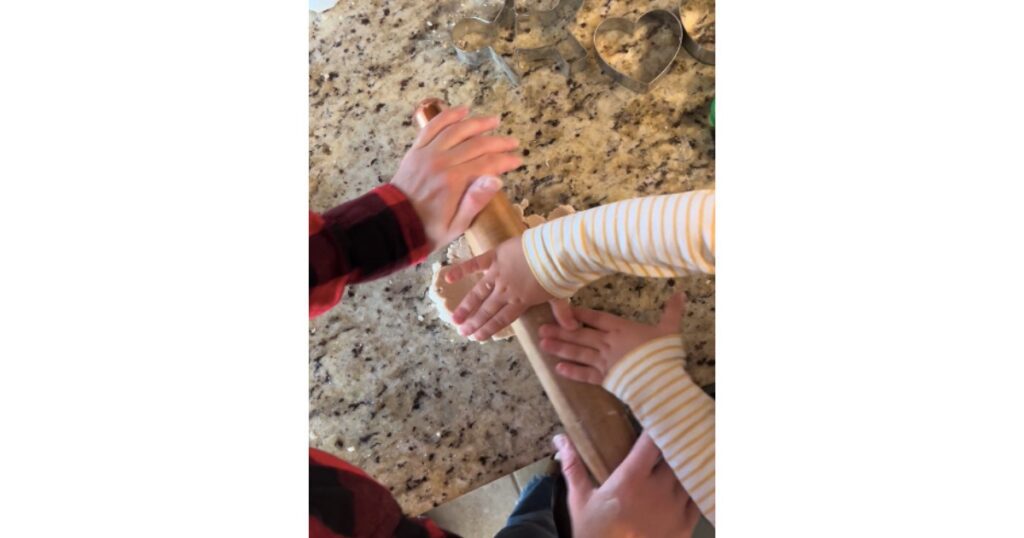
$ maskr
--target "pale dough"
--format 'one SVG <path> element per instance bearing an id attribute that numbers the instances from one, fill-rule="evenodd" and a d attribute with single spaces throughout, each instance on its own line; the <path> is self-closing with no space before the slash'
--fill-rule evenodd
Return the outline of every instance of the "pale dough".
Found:
<path id="1" fill-rule="evenodd" d="M 452 265 L 469 259 L 473 256 L 464 236 L 450 244 L 446 252 L 447 265 L 435 262 L 432 266 L 432 277 L 427 296 L 436 310 L 439 318 L 444 321 L 453 328 L 457 329 L 451 316 L 455 309 L 465 296 L 482 277 L 482 273 L 468 275 L 461 280 L 450 284 L 445 281 L 445 275 Z M 574 213 L 575 209 L 568 205 L 560 205 L 550 212 L 546 217 L 541 215 L 524 215 L 525 211 L 529 205 L 526 199 L 518 204 L 514 204 L 527 227 L 531 228 L 552 220 Z M 492 340 L 503 340 L 514 336 L 510 326 L 492 336 Z"/>

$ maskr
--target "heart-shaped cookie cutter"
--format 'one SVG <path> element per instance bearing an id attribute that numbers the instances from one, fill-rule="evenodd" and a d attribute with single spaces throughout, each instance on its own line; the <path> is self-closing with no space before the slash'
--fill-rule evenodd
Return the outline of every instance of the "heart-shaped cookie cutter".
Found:
<path id="1" fill-rule="evenodd" d="M 693 39 L 689 31 L 686 27 L 683 12 L 688 0 L 684 0 L 679 8 L 679 13 L 678 17 L 682 24 L 684 34 L 683 41 L 683 47 L 696 61 L 709 65 L 715 65 L 715 53 L 714 49 L 708 49 L 703 47 Z"/>
<path id="2" fill-rule="evenodd" d="M 654 83 L 670 70 L 683 44 L 685 34 L 681 21 L 670 11 L 658 9 L 644 13 L 635 22 L 625 18 L 609 18 L 601 22 L 595 30 L 593 36 L 593 42 L 596 60 L 603 71 L 618 83 L 638 93 L 644 93 L 650 90 Z M 666 65 L 652 77 L 646 79 L 633 77 L 615 68 L 607 62 L 601 54 L 597 44 L 599 36 L 612 32 L 620 32 L 631 34 L 637 26 L 649 21 L 658 22 L 673 33 L 674 39 L 671 46 L 675 49 Z"/>
<path id="3" fill-rule="evenodd" d="M 553 63 L 569 76 L 586 63 L 587 51 L 564 25 L 574 20 L 583 0 L 562 0 L 551 10 L 528 10 L 522 14 L 515 13 L 514 0 L 506 0 L 493 20 L 471 17 L 461 19 L 451 28 L 451 39 L 458 59 L 468 65 L 475 67 L 489 61 L 515 86 L 520 83 L 521 77 L 516 68 L 529 63 Z M 492 45 L 499 39 L 498 32 L 511 29 L 517 35 L 522 28 L 527 32 L 544 27 L 555 26 L 561 24 L 562 34 L 555 43 L 538 47 L 513 49 L 511 65 Z M 477 48 L 469 49 L 458 46 L 470 35 L 484 36 L 484 44 Z"/>

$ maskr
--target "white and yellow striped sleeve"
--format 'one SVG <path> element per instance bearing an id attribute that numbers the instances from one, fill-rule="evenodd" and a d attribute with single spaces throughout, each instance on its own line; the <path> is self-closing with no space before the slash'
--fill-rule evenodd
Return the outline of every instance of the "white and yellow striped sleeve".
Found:
<path id="1" fill-rule="evenodd" d="M 522 237 L 523 249 L 530 268 L 540 284 L 554 296 L 562 298 L 568 297 L 590 282 L 608 274 L 620 272 L 649 277 L 670 277 L 696 273 L 714 273 L 715 217 L 715 194 L 713 190 L 700 190 L 682 193 L 629 199 L 566 216 L 527 230 Z"/>
<path id="2" fill-rule="evenodd" d="M 715 521 L 715 452 L 714 401 L 698 386 L 694 384 L 684 369 L 685 354 L 681 335 L 673 335 L 655 339 L 640 346 L 618 361 L 606 375 L 603 386 L 628 405 L 660 450 L 681 484 L 707 519 L 714 525 Z"/>

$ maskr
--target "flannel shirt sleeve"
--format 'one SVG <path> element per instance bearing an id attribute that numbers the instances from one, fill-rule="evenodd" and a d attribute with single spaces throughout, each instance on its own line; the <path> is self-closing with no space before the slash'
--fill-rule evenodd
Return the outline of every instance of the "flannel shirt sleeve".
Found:
<path id="1" fill-rule="evenodd" d="M 376 537 L 417 538 L 460 538 L 455 534 L 447 532 L 425 517 L 411 518 L 403 515 L 400 507 L 388 489 L 375 481 L 362 470 L 325 452 L 309 448 L 309 538 Z"/>
<path id="2" fill-rule="evenodd" d="M 372 280 L 421 261 L 429 254 L 426 236 L 422 223 L 407 197 L 398 188 L 386 183 L 360 197 L 340 205 L 322 215 L 310 212 L 309 253 L 309 297 L 310 317 L 314 317 L 327 311 L 339 302 L 346 285 Z"/>

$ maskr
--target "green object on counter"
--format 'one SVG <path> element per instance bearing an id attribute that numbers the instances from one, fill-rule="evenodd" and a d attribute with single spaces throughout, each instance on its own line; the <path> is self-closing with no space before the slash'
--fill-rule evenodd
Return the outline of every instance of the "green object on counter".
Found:
<path id="1" fill-rule="evenodd" d="M 710 106 L 710 111 L 709 118 L 711 127 L 714 128 L 715 126 L 715 100 L 714 97 Z"/>

